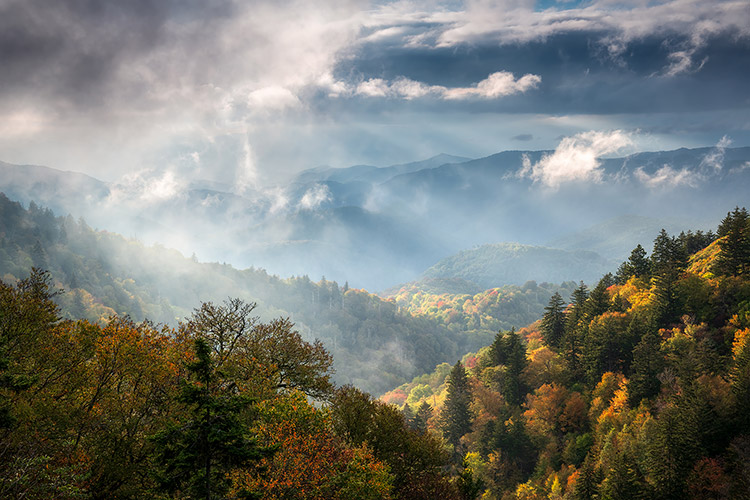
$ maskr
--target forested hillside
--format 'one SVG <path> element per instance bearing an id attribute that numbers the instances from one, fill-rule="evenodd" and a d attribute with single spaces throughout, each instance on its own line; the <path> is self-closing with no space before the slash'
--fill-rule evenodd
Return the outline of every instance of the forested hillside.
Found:
<path id="1" fill-rule="evenodd" d="M 381 397 L 385 401 L 399 406 L 412 425 L 442 434 L 465 481 L 472 486 L 469 498 L 515 499 L 750 498 L 750 426 L 748 422 L 750 394 L 750 220 L 745 208 L 732 210 L 718 227 L 717 236 L 696 231 L 673 237 L 663 231 L 656 237 L 650 257 L 639 245 L 614 276 L 608 274 L 591 290 L 581 283 L 567 298 L 553 294 L 540 321 L 520 330 L 499 331 L 493 343 L 451 365 L 446 363 Z"/>
<path id="2" fill-rule="evenodd" d="M 0 282 L 0 497 L 43 499 L 177 498 L 352 499 L 460 499 L 458 487 L 447 472 L 448 456 L 437 436 L 412 430 L 397 410 L 352 387 L 336 389 L 330 381 L 332 358 L 318 342 L 306 343 L 284 318 L 262 323 L 255 315 L 252 305 L 234 298 L 221 304 L 203 303 L 177 330 L 114 316 L 106 325 L 61 319 L 47 273 L 36 271 L 13 286 Z M 312 406 L 310 397 L 327 406 Z"/>
<path id="3" fill-rule="evenodd" d="M 314 282 L 305 276 L 283 279 L 254 268 L 238 270 L 229 265 L 216 263 L 201 263 L 161 246 L 149 247 L 112 233 L 92 230 L 83 220 L 56 216 L 49 210 L 31 203 L 28 210 L 0 195 L 0 275 L 8 284 L 27 276 L 33 267 L 48 270 L 55 286 L 65 291 L 56 297 L 65 318 L 105 322 L 111 315 L 128 316 L 137 322 L 145 319 L 174 326 L 203 301 L 220 301 L 231 296 L 258 303 L 258 315 L 267 320 L 281 316 L 291 318 L 306 339 L 319 338 L 334 356 L 337 383 L 349 383 L 378 394 L 402 383 L 440 363 L 477 349 L 492 339 L 494 328 L 449 328 L 439 319 L 428 316 L 414 316 L 405 308 L 367 292 L 326 280 Z M 527 322 L 527 317 L 505 319 L 503 324 L 521 325 Z"/>

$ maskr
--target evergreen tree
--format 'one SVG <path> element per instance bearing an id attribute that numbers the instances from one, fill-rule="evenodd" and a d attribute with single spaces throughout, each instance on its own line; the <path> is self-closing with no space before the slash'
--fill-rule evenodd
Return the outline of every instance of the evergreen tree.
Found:
<path id="1" fill-rule="evenodd" d="M 413 429 L 421 433 L 426 433 L 429 419 L 432 417 L 433 411 L 432 407 L 424 400 L 417 410 L 414 416 L 413 423 Z"/>
<path id="2" fill-rule="evenodd" d="M 599 471 L 597 470 L 594 456 L 590 453 L 586 457 L 579 473 L 572 496 L 576 500 L 591 500 L 599 498 L 599 482 L 601 481 Z"/>
<path id="3" fill-rule="evenodd" d="M 734 211 L 728 214 L 719 227 L 718 232 L 722 238 L 718 243 L 721 251 L 713 268 L 717 273 L 736 276 L 747 273 L 750 268 L 750 217 L 746 209 L 736 207 Z"/>
<path id="4" fill-rule="evenodd" d="M 633 351 L 633 362 L 631 366 L 631 375 L 627 385 L 629 403 L 631 407 L 636 407 L 642 399 L 650 398 L 658 394 L 660 390 L 661 384 L 657 377 L 664 367 L 665 363 L 664 358 L 660 350 L 660 340 L 656 334 L 652 332 L 648 332 L 643 337 Z"/>
<path id="5" fill-rule="evenodd" d="M 589 320 L 608 311 L 610 307 L 609 295 L 608 297 L 607 290 L 614 282 L 612 275 L 608 273 L 601 279 L 597 285 L 591 292 L 586 300 L 585 313 Z"/>
<path id="6" fill-rule="evenodd" d="M 650 264 L 645 249 L 639 244 L 633 249 L 630 256 L 627 261 L 623 262 L 616 273 L 616 282 L 619 284 L 625 284 L 631 276 L 635 276 L 639 278 L 647 278 L 650 273 Z"/>
<path id="7" fill-rule="evenodd" d="M 506 369 L 501 383 L 500 392 L 508 403 L 514 405 L 518 405 L 522 402 L 527 390 L 521 379 L 521 374 L 527 363 L 526 354 L 526 350 L 522 340 L 515 330 L 511 329 L 510 331 L 498 333 L 490 349 L 490 355 L 495 365 L 504 365 Z"/>
<path id="8" fill-rule="evenodd" d="M 466 371 L 462 363 L 459 360 L 454 366 L 451 371 L 448 378 L 448 384 L 447 395 L 443 411 L 441 417 L 443 431 L 448 442 L 453 445 L 455 450 L 459 450 L 460 438 L 471 431 L 472 417 L 470 409 L 471 397 L 471 391 Z"/>
<path id="9" fill-rule="evenodd" d="M 571 299 L 572 305 L 566 315 L 565 333 L 563 343 L 564 356 L 569 368 L 574 374 L 579 375 L 581 370 L 580 361 L 583 343 L 586 336 L 587 326 L 585 321 L 586 317 L 586 303 L 589 294 L 586 285 L 581 281 L 579 285 L 573 292 Z"/>
<path id="10" fill-rule="evenodd" d="M 195 340 L 195 362 L 186 365 L 191 380 L 185 381 L 177 401 L 186 407 L 187 413 L 185 421 L 172 424 L 152 438 L 156 448 L 156 478 L 161 488 L 167 492 L 188 492 L 192 497 L 205 499 L 220 498 L 230 488 L 228 473 L 232 468 L 246 465 L 271 453 L 272 449 L 260 447 L 254 438 L 248 436 L 249 414 L 254 401 L 247 395 L 238 393 L 236 386 L 222 377 L 212 358 L 210 345 L 205 339 L 199 338 Z M 245 492 L 245 498 L 260 497 L 252 492 Z"/>
<path id="11" fill-rule="evenodd" d="M 652 280 L 654 287 L 654 293 L 656 297 L 654 304 L 655 321 L 661 326 L 677 321 L 681 310 L 679 297 L 676 285 L 680 275 L 687 265 L 687 255 L 677 239 L 668 235 L 663 228 L 654 242 L 654 247 L 651 258 Z"/>
<path id="12" fill-rule="evenodd" d="M 545 313 L 543 317 L 540 329 L 546 344 L 551 347 L 560 348 L 565 330 L 565 303 L 559 292 L 555 292 L 550 299 L 549 303 L 545 308 Z"/>

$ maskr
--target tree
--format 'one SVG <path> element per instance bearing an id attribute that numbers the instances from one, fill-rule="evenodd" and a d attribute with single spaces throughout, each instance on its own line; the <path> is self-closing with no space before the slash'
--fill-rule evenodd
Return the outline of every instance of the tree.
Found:
<path id="1" fill-rule="evenodd" d="M 652 277 L 655 298 L 654 305 L 655 318 L 660 325 L 666 325 L 677 320 L 681 311 L 678 291 L 676 285 L 680 275 L 687 265 L 687 256 L 681 244 L 674 238 L 669 236 L 663 228 L 654 242 L 654 247 L 651 258 Z"/>
<path id="2" fill-rule="evenodd" d="M 181 421 L 174 422 L 152 438 L 156 446 L 157 480 L 161 488 L 168 492 L 188 492 L 196 498 L 217 498 L 228 491 L 231 483 L 227 475 L 232 469 L 261 459 L 273 450 L 259 446 L 254 438 L 248 435 L 249 411 L 254 402 L 248 395 L 238 393 L 236 385 L 222 377 L 214 357 L 221 359 L 224 349 L 215 349 L 205 338 L 197 338 L 195 342 L 195 361 L 187 365 L 189 379 L 184 382 L 177 400 L 185 406 L 187 413 Z M 245 491 L 244 495 L 247 499 L 253 497 L 253 492 Z"/>
<path id="3" fill-rule="evenodd" d="M 355 447 L 365 444 L 372 450 L 376 459 L 388 464 L 393 475 L 394 495 L 396 499 L 407 500 L 430 500 L 436 498 L 451 500 L 458 498 L 458 492 L 455 485 L 446 478 L 445 471 L 448 460 L 441 443 L 429 432 L 420 432 L 411 430 L 400 412 L 392 406 L 372 399 L 369 395 L 351 386 L 344 386 L 335 392 L 330 404 L 334 429 L 339 436 Z"/>
<path id="4" fill-rule="evenodd" d="M 471 391 L 466 371 L 462 363 L 459 360 L 454 366 L 449 375 L 447 385 L 448 383 L 447 395 L 444 408 L 441 417 L 443 431 L 449 443 L 453 445 L 455 450 L 459 450 L 460 438 L 471 431 L 472 416 L 470 408 L 471 398 Z"/>
<path id="5" fill-rule="evenodd" d="M 497 334 L 493 343 L 490 348 L 490 357 L 495 365 L 504 365 L 505 369 L 501 383 L 500 392 L 509 404 L 517 405 L 521 403 L 527 392 L 527 388 L 521 379 L 521 374 L 528 363 L 526 357 L 526 349 L 520 336 L 512 329 L 509 331 L 505 332 L 501 331 Z"/>
<path id="6" fill-rule="evenodd" d="M 721 274 L 736 276 L 742 274 L 746 274 L 750 268 L 750 217 L 746 209 L 736 207 L 734 211 L 728 214 L 722 221 L 718 229 L 718 233 L 721 238 L 718 243 L 721 251 L 714 265 L 715 271 Z"/>
<path id="7" fill-rule="evenodd" d="M 289 319 L 279 318 L 267 323 L 260 323 L 258 317 L 253 315 L 256 303 L 247 303 L 239 299 L 229 299 L 221 307 L 210 302 L 204 303 L 182 327 L 184 333 L 203 336 L 210 345 L 216 358 L 217 365 L 247 389 L 257 393 L 263 390 L 263 386 L 273 391 L 283 391 L 299 390 L 312 397 L 324 398 L 331 394 L 333 386 L 330 380 L 333 360 L 320 341 L 306 342 L 294 328 L 294 324 Z"/>
<path id="8" fill-rule="evenodd" d="M 665 365 L 664 357 L 660 351 L 660 339 L 654 332 L 647 332 L 633 350 L 633 362 L 631 368 L 631 375 L 627 385 L 629 406 L 636 408 L 641 400 L 653 397 L 659 393 L 661 384 L 658 378 Z"/>
<path id="9" fill-rule="evenodd" d="M 423 433 L 427 432 L 428 421 L 432 417 L 433 411 L 432 407 L 424 400 L 417 410 L 413 420 L 413 428 L 417 431 Z"/>
<path id="10" fill-rule="evenodd" d="M 565 329 L 565 303 L 559 292 L 555 292 L 550 299 L 548 304 L 545 308 L 545 313 L 543 317 L 540 329 L 546 344 L 551 347 L 560 348 Z"/>
<path id="11" fill-rule="evenodd" d="M 650 264 L 646 252 L 640 244 L 638 244 L 635 249 L 633 249 L 627 261 L 623 262 L 616 272 L 616 282 L 619 284 L 624 284 L 633 276 L 640 278 L 647 278 L 650 273 Z"/>
<path id="12" fill-rule="evenodd" d="M 587 287 L 581 280 L 579 285 L 573 292 L 571 299 L 572 305 L 569 309 L 566 315 L 565 333 L 563 343 L 564 355 L 568 364 L 569 369 L 575 374 L 579 374 L 580 368 L 580 359 L 583 341 L 584 341 L 587 328 L 585 321 L 586 317 L 586 302 L 589 295 Z"/>

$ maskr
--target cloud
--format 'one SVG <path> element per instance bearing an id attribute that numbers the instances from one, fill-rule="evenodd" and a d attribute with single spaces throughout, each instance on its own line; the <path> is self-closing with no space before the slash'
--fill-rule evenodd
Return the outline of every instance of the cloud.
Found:
<path id="1" fill-rule="evenodd" d="M 524 165 L 517 175 L 530 178 L 534 181 L 552 189 L 557 189 L 562 184 L 570 182 L 601 182 L 602 176 L 599 157 L 618 152 L 634 144 L 629 134 L 620 130 L 608 132 L 588 131 L 578 134 L 572 137 L 564 137 L 553 153 L 543 156 L 539 162 L 532 164 L 528 157 L 524 157 Z"/>
<path id="2" fill-rule="evenodd" d="M 721 34 L 732 33 L 740 37 L 750 37 L 750 10 L 742 0 L 719 0 L 712 2 L 697 2 L 693 0 L 664 0 L 652 2 L 615 3 L 610 0 L 583 2 L 575 6 L 560 5 L 542 10 L 536 10 L 536 2 L 529 0 L 507 0 L 501 1 L 469 0 L 456 5 L 426 1 L 387 3 L 381 6 L 369 20 L 371 29 L 394 36 L 402 32 L 405 46 L 418 44 L 427 47 L 447 47 L 524 44 L 544 40 L 564 33 L 589 33 L 593 45 L 598 45 L 610 59 L 620 65 L 626 64 L 624 57 L 631 43 L 655 36 L 667 41 L 668 55 L 660 74 L 667 76 L 674 76 L 699 70 L 706 61 L 705 57 L 695 58 L 710 38 Z M 423 26 L 421 32 L 415 32 L 413 26 Z"/>
<path id="3" fill-rule="evenodd" d="M 496 98 L 518 93 L 524 93 L 529 90 L 538 86 L 541 81 L 541 77 L 537 75 L 527 74 L 516 80 L 512 73 L 505 71 L 492 73 L 487 79 L 478 82 L 475 87 L 447 89 L 443 94 L 446 99 L 464 99 L 473 97 L 477 97 L 489 99 Z"/>
<path id="4" fill-rule="evenodd" d="M 273 85 L 254 90 L 248 95 L 247 104 L 253 109 L 259 109 L 271 111 L 278 111 L 291 108 L 295 108 L 301 106 L 301 102 L 297 96 L 288 89 L 280 86 Z"/>
<path id="5" fill-rule="evenodd" d="M 652 174 L 648 174 L 643 167 L 639 167 L 634 173 L 635 177 L 645 185 L 652 189 L 664 187 L 675 187 L 683 185 L 691 187 L 697 187 L 704 178 L 698 173 L 685 168 L 677 170 L 668 165 L 664 165 L 657 170 Z"/>
<path id="6" fill-rule="evenodd" d="M 380 78 L 370 79 L 359 84 L 356 89 L 355 94 L 371 97 L 395 97 L 409 100 L 430 95 L 447 100 L 462 100 L 474 98 L 485 99 L 494 99 L 518 93 L 524 93 L 531 89 L 536 88 L 541 81 L 541 76 L 528 74 L 516 79 L 511 72 L 503 71 L 490 74 L 487 78 L 469 87 L 457 87 L 449 88 L 437 85 L 429 85 L 402 77 L 396 79 L 392 83 Z"/>
<path id="7" fill-rule="evenodd" d="M 184 195 L 187 186 L 182 178 L 171 167 L 161 171 L 150 169 L 144 169 L 126 174 L 111 186 L 107 201 L 108 207 L 116 209 L 124 207 L 130 207 L 141 209 L 145 206 L 155 205 Z"/>
<path id="8" fill-rule="evenodd" d="M 327 185 L 321 184 L 317 184 L 307 190 L 298 203 L 299 208 L 309 210 L 317 208 L 324 203 L 331 199 L 331 193 Z"/>
<path id="9" fill-rule="evenodd" d="M 524 133 L 525 134 L 521 134 L 511 137 L 512 140 L 517 141 L 527 142 L 533 140 L 533 137 L 534 138 L 532 134 Z"/>
<path id="10" fill-rule="evenodd" d="M 702 170 L 707 168 L 715 172 L 722 171 L 724 158 L 725 149 L 731 145 L 732 141 L 729 137 L 725 135 L 717 143 L 714 149 L 705 155 L 701 162 L 700 167 Z"/>

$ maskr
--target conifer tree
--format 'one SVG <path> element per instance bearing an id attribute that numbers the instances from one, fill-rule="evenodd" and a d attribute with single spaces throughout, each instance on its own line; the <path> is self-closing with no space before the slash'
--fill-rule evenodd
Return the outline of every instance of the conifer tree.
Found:
<path id="1" fill-rule="evenodd" d="M 581 281 L 579 285 L 573 292 L 571 299 L 572 305 L 566 315 L 565 333 L 563 343 L 564 356 L 570 370 L 575 374 L 580 375 L 580 360 L 582 347 L 586 334 L 587 326 L 584 321 L 586 316 L 586 302 L 589 294 L 586 285 Z"/>
<path id="2" fill-rule="evenodd" d="M 433 411 L 432 407 L 424 400 L 417 410 L 414 416 L 413 423 L 413 429 L 421 433 L 426 433 L 429 419 L 432 417 Z"/>
<path id="3" fill-rule="evenodd" d="M 447 396 L 441 417 L 442 423 L 442 428 L 448 442 L 452 444 L 455 450 L 459 448 L 460 438 L 471 431 L 472 417 L 470 408 L 471 398 L 471 391 L 466 371 L 462 363 L 459 360 L 452 369 L 448 377 L 448 383 Z"/>
<path id="4" fill-rule="evenodd" d="M 648 332 L 642 338 L 633 351 L 633 362 L 631 366 L 631 375 L 627 385 L 629 403 L 631 407 L 636 407 L 642 399 L 650 398 L 659 393 L 661 384 L 657 377 L 664 367 L 664 358 L 660 351 L 660 341 L 657 335 L 652 332 Z"/>
<path id="5" fill-rule="evenodd" d="M 196 361 L 186 366 L 191 379 L 184 382 L 178 401 L 187 408 L 185 421 L 172 424 L 152 438 L 156 447 L 157 481 L 165 492 L 188 492 L 194 498 L 206 499 L 219 498 L 228 490 L 230 485 L 227 473 L 233 468 L 258 460 L 271 453 L 271 449 L 259 446 L 254 438 L 248 435 L 248 413 L 253 403 L 253 399 L 236 391 L 236 387 L 222 378 L 211 355 L 211 347 L 205 339 L 199 338 L 195 340 Z M 254 492 L 244 492 L 245 498 L 255 498 Z"/>
<path id="6" fill-rule="evenodd" d="M 736 207 L 734 211 L 728 214 L 722 221 L 718 229 L 718 233 L 722 238 L 718 243 L 721 251 L 713 268 L 719 273 L 734 276 L 747 273 L 750 268 L 750 217 L 746 209 Z"/>
<path id="7" fill-rule="evenodd" d="M 549 304 L 545 307 L 545 311 L 540 329 L 546 344 L 551 347 L 560 348 L 565 330 L 565 303 L 559 292 L 555 292 L 550 299 Z"/>
<path id="8" fill-rule="evenodd" d="M 650 264 L 645 250 L 639 243 L 632 251 L 628 260 L 622 263 L 616 274 L 616 282 L 619 284 L 625 284 L 631 276 L 635 276 L 638 278 L 648 278 L 650 271 Z"/>
<path id="9" fill-rule="evenodd" d="M 654 247 L 651 258 L 651 270 L 655 296 L 655 319 L 660 326 L 668 324 L 677 320 L 681 309 L 676 285 L 680 275 L 687 265 L 687 255 L 677 239 L 669 236 L 663 228 L 654 242 Z"/>
<path id="10" fill-rule="evenodd" d="M 520 337 L 515 331 L 515 329 L 511 329 L 510 331 L 498 333 L 490 349 L 491 357 L 495 365 L 504 365 L 506 369 L 500 389 L 501 394 L 509 404 L 518 405 L 522 402 L 527 390 L 521 379 L 521 374 L 527 363 L 526 354 L 526 350 Z"/>

